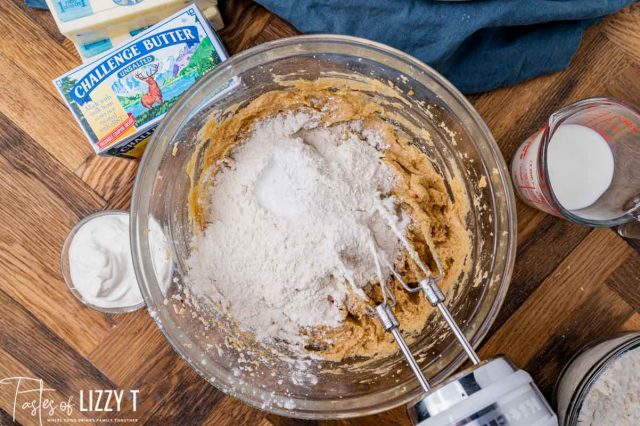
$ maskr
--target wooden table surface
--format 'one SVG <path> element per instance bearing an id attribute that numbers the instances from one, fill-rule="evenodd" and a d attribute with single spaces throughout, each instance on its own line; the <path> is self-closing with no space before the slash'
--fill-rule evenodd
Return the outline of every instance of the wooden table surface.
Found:
<path id="1" fill-rule="evenodd" d="M 265 414 L 217 391 L 188 367 L 159 333 L 145 310 L 125 315 L 105 315 L 81 306 L 68 292 L 59 272 L 59 252 L 68 230 L 85 215 L 104 209 L 127 209 L 137 162 L 96 157 L 50 81 L 81 63 L 71 43 L 59 34 L 49 12 L 26 9 L 20 0 L 1 0 L 0 5 L 0 235 L 0 378 L 23 377 L 39 378 L 63 400 L 83 389 L 140 389 L 138 411 L 132 415 L 141 424 L 279 425 L 302 424 L 335 424 L 330 422 L 303 422 Z M 608 229 L 585 229 L 530 208 L 518 201 L 518 255 L 510 289 L 500 315 L 479 353 L 484 357 L 503 352 L 532 374 L 546 396 L 550 398 L 557 375 L 569 357 L 589 341 L 623 330 L 640 329 L 640 251 Z M 608 95 L 640 104 L 640 7 L 636 6 L 609 17 L 588 31 L 573 62 L 566 71 L 470 98 L 490 127 L 506 159 L 510 160 L 517 146 L 557 108 L 584 97 Z M 248 0 L 228 1 L 223 13 L 227 25 L 221 35 L 231 54 L 263 42 L 297 33 L 290 25 Z M 376 416 L 336 423 L 378 425 L 407 424 L 403 408 Z M 0 424 L 12 424 L 14 393 L 10 385 L 0 385 Z M 18 406 L 16 423 L 38 424 L 38 418 Z M 76 409 L 71 418 L 87 417 Z"/>

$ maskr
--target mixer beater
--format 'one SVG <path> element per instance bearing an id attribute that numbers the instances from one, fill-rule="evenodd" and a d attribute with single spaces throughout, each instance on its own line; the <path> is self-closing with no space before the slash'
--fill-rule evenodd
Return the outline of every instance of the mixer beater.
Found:
<path id="1" fill-rule="evenodd" d="M 445 304 L 445 296 L 438 285 L 444 276 L 444 271 L 435 251 L 430 249 L 438 273 L 434 274 L 425 265 L 413 247 L 389 219 L 389 225 L 403 245 L 410 257 L 424 276 L 415 286 L 410 286 L 372 241 L 371 248 L 382 293 L 383 301 L 368 311 L 370 315 L 376 315 L 385 331 L 392 334 L 413 373 L 426 394 L 407 408 L 412 424 L 423 426 L 442 426 L 446 425 L 467 426 L 552 426 L 558 424 L 556 416 L 527 372 L 518 369 L 503 355 L 482 362 Z M 389 269 L 394 278 L 401 284 L 404 290 L 413 293 L 422 292 L 431 305 L 438 308 L 440 313 L 473 365 L 435 388 L 430 385 L 400 331 L 398 321 L 393 311 L 396 301 L 394 295 L 388 288 L 381 267 Z M 384 217 L 391 217 L 382 211 Z"/>

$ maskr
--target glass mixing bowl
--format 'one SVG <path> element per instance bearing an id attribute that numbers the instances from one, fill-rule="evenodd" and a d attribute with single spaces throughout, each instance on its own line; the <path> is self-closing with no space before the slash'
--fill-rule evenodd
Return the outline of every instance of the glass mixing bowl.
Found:
<path id="1" fill-rule="evenodd" d="M 467 100 L 445 79 L 425 64 L 400 51 L 367 40 L 342 36 L 314 35 L 296 37 L 263 44 L 235 56 L 198 81 L 171 110 L 156 131 L 140 165 L 133 194 L 131 218 L 131 235 L 134 264 L 143 295 L 151 315 L 174 348 L 204 378 L 223 391 L 249 404 L 281 415 L 318 419 L 341 418 L 366 415 L 388 410 L 416 398 L 422 392 L 400 354 L 369 362 L 365 368 L 350 368 L 353 361 L 338 363 L 319 361 L 305 363 L 273 362 L 266 364 L 248 354 L 222 345 L 232 337 L 224 326 L 206 330 L 198 319 L 173 307 L 171 295 L 165 299 L 153 270 L 147 229 L 151 215 L 163 226 L 171 246 L 174 278 L 170 293 L 177 291 L 184 275 L 192 229 L 188 219 L 187 196 L 190 184 L 186 169 L 198 141 L 197 133 L 212 112 L 222 111 L 233 105 L 241 105 L 270 90 L 279 89 L 283 79 L 315 79 L 329 75 L 347 79 L 365 77 L 379 80 L 396 91 L 403 102 L 393 102 L 375 92 L 381 85 L 371 85 L 371 97 L 431 134 L 432 143 L 415 136 L 414 142 L 429 158 L 439 172 L 446 176 L 459 169 L 466 191 L 464 196 L 471 207 L 467 219 L 472 241 L 471 268 L 449 292 L 447 303 L 473 345 L 477 346 L 488 331 L 504 299 L 514 264 L 516 234 L 514 198 L 504 161 L 488 128 Z M 461 350 L 441 322 L 435 316 L 411 347 L 427 376 L 436 384 L 455 371 L 465 359 Z M 252 367 L 249 372 L 237 369 L 239 359 Z M 293 374 L 298 380 L 288 380 Z"/>

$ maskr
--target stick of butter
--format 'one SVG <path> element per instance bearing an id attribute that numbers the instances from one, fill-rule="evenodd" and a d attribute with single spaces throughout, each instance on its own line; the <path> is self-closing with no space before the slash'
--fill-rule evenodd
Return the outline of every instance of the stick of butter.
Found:
<path id="1" fill-rule="evenodd" d="M 130 33 L 157 23 L 194 2 L 194 0 L 46 0 L 48 6 L 53 15 L 60 32 L 70 39 L 78 46 L 90 45 L 99 42 L 106 44 L 115 36 Z M 221 30 L 221 20 L 219 16 L 215 16 L 217 9 L 217 0 L 195 0 L 196 4 L 206 17 L 212 20 L 215 30 Z"/>
<path id="2" fill-rule="evenodd" d="M 138 0 L 133 1 L 111 0 L 47 0 L 60 31 L 73 42 L 83 62 L 87 62 L 91 58 L 105 51 L 123 44 L 138 33 L 182 9 L 193 2 L 217 32 L 225 26 L 217 6 L 217 0 Z M 139 10 L 144 7 L 143 12 Z"/>
<path id="3" fill-rule="evenodd" d="M 108 51 L 94 60 L 69 72 L 53 81 L 89 140 L 96 153 L 108 156 L 139 157 L 158 123 L 167 111 L 189 87 L 205 74 L 227 58 L 227 53 L 218 38 L 196 6 L 193 5 L 138 34 L 122 46 Z"/>

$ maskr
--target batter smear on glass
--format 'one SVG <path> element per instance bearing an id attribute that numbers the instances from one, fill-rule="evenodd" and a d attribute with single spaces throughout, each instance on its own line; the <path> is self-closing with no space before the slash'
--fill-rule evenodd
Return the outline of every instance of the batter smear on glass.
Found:
<path id="1" fill-rule="evenodd" d="M 362 92 L 344 87 L 334 87 L 306 82 L 291 88 L 266 93 L 218 121 L 211 119 L 200 135 L 208 144 L 198 161 L 204 161 L 206 172 L 193 182 L 189 209 L 198 230 L 193 239 L 186 285 L 200 303 L 210 303 L 228 314 L 240 328 L 268 343 L 286 343 L 294 351 L 336 361 L 352 357 L 369 357 L 394 353 L 396 346 L 374 317 L 366 316 L 366 306 L 376 304 L 380 297 L 372 248 L 383 254 L 409 282 L 419 276 L 390 225 L 405 235 L 426 263 L 433 252 L 438 254 L 446 273 L 442 288 L 448 290 L 466 269 L 471 240 L 464 225 L 467 207 L 451 202 L 442 177 L 435 171 L 426 155 L 412 144 L 404 132 L 383 118 L 383 108 Z M 424 328 L 431 308 L 423 297 L 403 292 L 387 270 L 382 273 L 399 301 L 395 311 L 404 332 L 414 336 Z M 454 191 L 459 183 L 449 182 Z"/>

